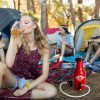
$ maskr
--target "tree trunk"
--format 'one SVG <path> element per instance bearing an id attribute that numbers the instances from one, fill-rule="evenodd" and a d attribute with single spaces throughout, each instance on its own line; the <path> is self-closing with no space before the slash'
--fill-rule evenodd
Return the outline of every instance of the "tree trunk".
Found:
<path id="1" fill-rule="evenodd" d="M 15 10 L 16 8 L 16 4 L 15 0 L 13 0 L 14 8 Z"/>
<path id="2" fill-rule="evenodd" d="M 30 0 L 27 0 L 27 10 L 31 10 L 31 4 Z"/>
<path id="3" fill-rule="evenodd" d="M 46 33 L 47 35 L 48 22 L 47 9 L 46 0 L 41 0 L 41 28 L 45 35 Z"/>
<path id="4" fill-rule="evenodd" d="M 100 0 L 95 0 L 95 6 L 96 4 L 95 9 L 95 13 L 94 18 L 99 18 L 99 14 L 100 6 Z"/>
<path id="5" fill-rule="evenodd" d="M 76 21 L 75 18 L 75 14 L 73 6 L 72 0 L 69 0 L 70 5 L 71 17 L 72 22 L 75 29 L 75 25 Z"/>
<path id="6" fill-rule="evenodd" d="M 36 14 L 35 5 L 34 0 L 31 0 L 32 6 L 31 7 L 32 11 Z"/>
<path id="7" fill-rule="evenodd" d="M 20 0 L 18 0 L 18 9 L 20 12 Z"/>
<path id="8" fill-rule="evenodd" d="M 83 22 L 83 18 L 82 7 L 83 0 L 78 0 L 78 13 L 80 22 Z"/>

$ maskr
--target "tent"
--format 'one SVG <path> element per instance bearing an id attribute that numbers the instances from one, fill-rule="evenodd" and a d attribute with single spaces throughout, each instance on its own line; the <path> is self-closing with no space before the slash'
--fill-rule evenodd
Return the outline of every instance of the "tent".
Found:
<path id="1" fill-rule="evenodd" d="M 92 37 L 95 37 L 100 36 L 100 19 L 91 19 L 93 20 L 88 20 L 84 22 L 77 27 L 75 31 L 74 39 L 74 43 L 75 47 L 74 45 L 75 49 L 75 52 L 84 51 L 85 49 L 85 45 L 86 41 Z M 49 41 L 50 44 L 56 43 L 57 41 L 57 36 L 59 32 L 59 29 L 55 28 L 50 28 L 52 29 L 48 29 L 47 37 Z"/>
<path id="2" fill-rule="evenodd" d="M 57 43 L 57 36 L 59 32 L 59 28 L 49 28 L 47 31 L 47 36 L 49 44 L 52 44 Z"/>
<path id="3" fill-rule="evenodd" d="M 81 24 L 76 28 L 74 37 L 75 49 L 76 52 L 80 51 L 84 51 L 85 49 L 85 45 L 86 41 L 92 37 L 96 37 L 100 36 L 100 19 L 94 19 L 86 21 Z"/>
<path id="4" fill-rule="evenodd" d="M 75 49 L 75 57 L 73 59 L 78 55 L 80 55 L 84 57 L 86 56 L 86 53 L 85 52 L 81 52 L 79 51 L 84 51 L 85 49 L 85 45 L 86 41 L 92 37 L 95 37 L 100 36 L 100 19 L 91 19 L 93 20 L 88 20 L 84 22 L 77 27 L 75 31 L 74 39 L 74 43 L 75 47 L 74 45 Z M 57 40 L 57 38 L 56 38 L 58 34 L 59 30 L 54 32 L 53 30 L 52 34 L 50 33 L 49 35 L 49 31 L 47 35 L 50 45 L 51 44 L 52 44 L 56 42 Z M 72 62 L 72 59 L 71 60 Z"/>

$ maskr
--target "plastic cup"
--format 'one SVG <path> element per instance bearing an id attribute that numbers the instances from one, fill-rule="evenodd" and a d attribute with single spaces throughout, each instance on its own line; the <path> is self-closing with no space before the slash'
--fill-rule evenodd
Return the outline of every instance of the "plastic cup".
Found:
<path id="1" fill-rule="evenodd" d="M 18 23 L 11 32 L 11 33 L 14 37 L 18 37 L 19 36 L 21 32 L 20 25 Z"/>

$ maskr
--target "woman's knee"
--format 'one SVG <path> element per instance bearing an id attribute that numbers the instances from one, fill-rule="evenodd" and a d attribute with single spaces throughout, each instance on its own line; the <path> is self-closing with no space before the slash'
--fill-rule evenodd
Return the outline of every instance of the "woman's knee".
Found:
<path id="1" fill-rule="evenodd" d="M 53 97 L 57 95 L 57 91 L 56 87 L 50 84 L 47 88 L 46 90 L 48 94 L 48 97 Z"/>
<path id="2" fill-rule="evenodd" d="M 51 97 L 53 97 L 57 95 L 57 91 L 56 87 L 53 86 L 51 89 Z"/>
<path id="3" fill-rule="evenodd" d="M 90 43 L 89 46 L 91 49 L 94 45 L 94 43 Z"/>

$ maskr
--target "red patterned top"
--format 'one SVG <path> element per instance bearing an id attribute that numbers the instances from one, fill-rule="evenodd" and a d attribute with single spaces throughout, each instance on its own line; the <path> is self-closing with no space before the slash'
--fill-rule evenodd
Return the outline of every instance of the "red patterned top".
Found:
<path id="1" fill-rule="evenodd" d="M 38 63 L 41 57 L 38 51 L 38 49 L 31 51 L 30 54 L 27 54 L 23 48 L 23 47 L 22 45 L 19 49 L 17 55 L 16 53 L 15 61 L 13 65 L 10 69 L 15 75 L 21 78 L 23 77 L 27 79 L 35 79 L 40 76 L 39 72 L 38 71 Z"/>

